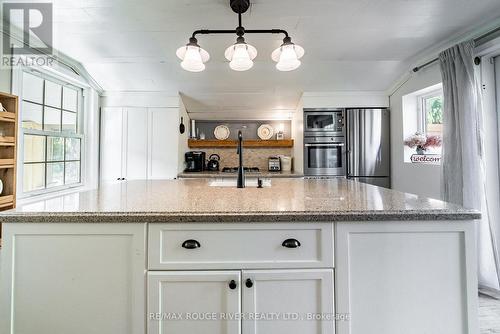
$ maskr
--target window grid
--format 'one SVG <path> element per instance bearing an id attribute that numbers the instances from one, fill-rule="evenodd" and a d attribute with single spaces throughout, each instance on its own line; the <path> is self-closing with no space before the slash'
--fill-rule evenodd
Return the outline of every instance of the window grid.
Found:
<path id="1" fill-rule="evenodd" d="M 57 187 L 77 185 L 81 183 L 82 172 L 81 168 L 82 152 L 82 146 L 83 136 L 78 133 L 79 127 L 79 111 L 81 107 L 81 89 L 75 89 L 77 92 L 76 97 L 76 111 L 71 110 L 64 108 L 64 100 L 65 96 L 64 89 L 66 85 L 41 77 L 43 81 L 42 86 L 42 103 L 33 101 L 28 99 L 23 99 L 23 102 L 31 103 L 42 107 L 41 130 L 35 129 L 23 128 L 23 140 L 25 135 L 38 136 L 43 138 L 45 152 L 43 161 L 33 161 L 23 162 L 23 165 L 43 165 L 44 170 L 43 177 L 44 175 L 43 189 L 35 187 L 29 190 L 22 189 L 24 193 L 39 192 L 47 191 Z M 48 154 L 49 146 L 48 148 L 49 137 L 63 139 L 63 160 L 49 160 Z M 60 86 L 60 108 L 47 104 L 46 87 L 47 80 Z M 51 164 L 62 164 L 62 185 L 54 186 L 49 186 L 48 182 L 49 170 L 48 166 Z M 59 131 L 46 130 L 46 107 L 55 109 L 60 112 L 59 119 Z M 78 140 L 78 159 L 66 159 L 67 142 L 72 138 Z M 78 174 L 75 182 L 67 183 L 67 163 L 78 162 Z M 74 129 L 70 131 L 63 129 L 64 112 L 74 114 L 75 118 L 75 122 Z"/>

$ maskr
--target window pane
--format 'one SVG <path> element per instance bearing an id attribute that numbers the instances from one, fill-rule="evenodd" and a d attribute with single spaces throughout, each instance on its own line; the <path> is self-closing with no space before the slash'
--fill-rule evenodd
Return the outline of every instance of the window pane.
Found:
<path id="1" fill-rule="evenodd" d="M 77 131 L 76 119 L 77 119 L 76 115 L 78 115 L 76 113 L 72 112 L 63 111 L 62 127 L 62 131 L 74 133 L 78 132 Z"/>
<path id="2" fill-rule="evenodd" d="M 60 130 L 61 120 L 61 112 L 60 110 L 48 107 L 45 107 L 44 118 L 44 130 L 49 131 L 62 131 Z"/>
<path id="3" fill-rule="evenodd" d="M 80 160 L 80 152 L 81 140 L 77 138 L 66 138 L 66 156 L 65 160 Z"/>
<path id="4" fill-rule="evenodd" d="M 64 138 L 60 137 L 47 137 L 47 160 L 50 161 L 63 161 L 64 159 Z"/>
<path id="5" fill-rule="evenodd" d="M 76 112 L 77 111 L 78 93 L 76 90 L 67 87 L 63 87 L 63 109 L 64 109 Z"/>
<path id="6" fill-rule="evenodd" d="M 68 184 L 79 183 L 80 181 L 80 163 L 81 162 L 78 161 L 74 162 L 67 162 L 65 165 L 65 183 Z"/>
<path id="7" fill-rule="evenodd" d="M 43 79 L 25 72 L 23 72 L 23 81 L 22 96 L 23 100 L 27 100 L 39 103 L 43 103 Z"/>
<path id="8" fill-rule="evenodd" d="M 60 85 L 47 80 L 45 80 L 45 104 L 53 107 L 60 108 L 61 108 L 61 92 L 62 86 Z"/>
<path id="9" fill-rule="evenodd" d="M 45 136 L 29 135 L 24 135 L 24 162 L 43 162 L 45 159 Z"/>
<path id="10" fill-rule="evenodd" d="M 23 188 L 24 192 L 27 192 L 35 190 L 44 189 L 45 183 L 45 163 L 38 163 L 36 164 L 25 164 L 23 174 Z"/>
<path id="11" fill-rule="evenodd" d="M 59 162 L 57 163 L 47 163 L 47 188 L 59 186 L 64 184 L 64 164 L 63 162 Z"/>
<path id="12" fill-rule="evenodd" d="M 42 107 L 43 106 L 23 101 L 22 108 L 22 127 L 26 129 L 33 129 L 42 130 Z"/>
<path id="13" fill-rule="evenodd" d="M 442 132 L 443 115 L 442 104 L 443 99 L 441 95 L 435 96 L 425 99 L 426 111 L 426 134 L 429 135 L 441 136 Z"/>

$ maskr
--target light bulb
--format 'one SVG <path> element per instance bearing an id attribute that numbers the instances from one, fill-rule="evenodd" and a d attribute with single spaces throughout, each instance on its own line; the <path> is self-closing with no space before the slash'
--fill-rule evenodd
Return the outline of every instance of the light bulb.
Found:
<path id="1" fill-rule="evenodd" d="M 226 49 L 225 54 L 226 59 L 230 61 L 229 65 L 232 70 L 239 71 L 244 71 L 248 70 L 253 67 L 253 60 L 257 55 L 257 51 L 255 47 L 246 43 L 245 42 L 243 37 L 238 37 L 237 42 Z"/>
<path id="2" fill-rule="evenodd" d="M 244 71 L 248 70 L 253 67 L 253 62 L 245 44 L 238 44 L 234 46 L 234 53 L 231 61 L 229 65 L 231 69 L 235 70 L 236 71 Z"/>
<path id="3" fill-rule="evenodd" d="M 185 70 L 192 72 L 197 72 L 204 71 L 205 67 L 204 63 L 208 61 L 210 57 L 207 51 L 201 48 L 197 43 L 196 38 L 192 37 L 187 45 L 179 48 L 176 52 L 177 57 L 182 60 L 181 67 Z"/>
<path id="4" fill-rule="evenodd" d="M 274 61 L 277 62 L 276 67 L 279 71 L 291 71 L 297 69 L 301 64 L 300 58 L 304 55 L 304 50 L 302 47 L 291 42 L 291 38 L 287 36 L 283 41 L 283 44 L 273 52 L 271 56 Z"/>
<path id="5" fill-rule="evenodd" d="M 184 59 L 181 63 L 181 67 L 186 70 L 188 71 L 195 72 L 199 72 L 204 70 L 205 69 L 205 65 L 203 63 L 201 55 L 199 51 L 199 47 L 192 46 L 188 46 L 185 54 Z"/>
<path id="6" fill-rule="evenodd" d="M 281 71 L 291 71 L 296 69 L 301 65 L 301 61 L 299 60 L 298 59 L 297 55 L 294 49 L 294 45 L 286 45 L 282 47 L 282 51 L 277 64 L 276 63 L 276 68 Z"/>

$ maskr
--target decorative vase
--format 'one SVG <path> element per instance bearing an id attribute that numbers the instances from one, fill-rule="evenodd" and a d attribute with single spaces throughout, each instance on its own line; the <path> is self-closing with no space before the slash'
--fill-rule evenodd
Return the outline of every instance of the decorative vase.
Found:
<path id="1" fill-rule="evenodd" d="M 418 155 L 421 155 L 425 154 L 425 148 L 423 148 L 423 147 L 419 145 L 416 147 L 416 151 Z"/>

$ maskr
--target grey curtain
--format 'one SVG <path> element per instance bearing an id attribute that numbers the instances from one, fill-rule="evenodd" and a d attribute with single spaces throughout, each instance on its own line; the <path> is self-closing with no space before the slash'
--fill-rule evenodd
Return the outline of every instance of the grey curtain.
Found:
<path id="1" fill-rule="evenodd" d="M 469 41 L 457 45 L 441 53 L 439 57 L 444 91 L 443 128 L 442 177 L 442 194 L 443 200 L 459 204 L 469 208 L 481 210 L 483 218 L 477 227 L 478 243 L 478 270 L 479 286 L 495 290 L 499 290 L 499 277 L 495 259 L 495 246 L 489 219 L 488 209 L 485 192 L 485 178 L 483 162 L 482 125 L 482 109 L 480 103 L 479 92 L 474 73 L 474 41 Z"/>

